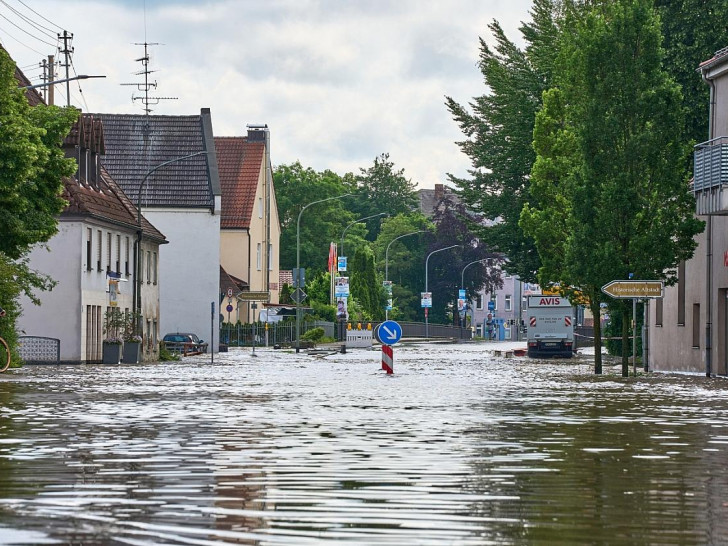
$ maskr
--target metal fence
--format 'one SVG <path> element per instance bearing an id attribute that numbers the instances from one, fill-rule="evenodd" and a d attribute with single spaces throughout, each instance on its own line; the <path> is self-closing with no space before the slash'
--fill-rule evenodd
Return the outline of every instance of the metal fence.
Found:
<path id="1" fill-rule="evenodd" d="M 219 341 L 229 346 L 252 346 L 255 338 L 255 346 L 263 346 L 286 345 L 295 343 L 296 337 L 296 322 L 279 322 L 275 323 L 237 324 L 221 324 Z M 320 327 L 324 329 L 324 336 L 333 338 L 335 334 L 334 323 L 323 321 L 306 321 L 301 323 L 301 335 L 312 329 Z"/>
<path id="2" fill-rule="evenodd" d="M 20 336 L 18 339 L 18 347 L 19 355 L 25 364 L 60 364 L 60 340 L 55 338 L 32 336 Z"/>

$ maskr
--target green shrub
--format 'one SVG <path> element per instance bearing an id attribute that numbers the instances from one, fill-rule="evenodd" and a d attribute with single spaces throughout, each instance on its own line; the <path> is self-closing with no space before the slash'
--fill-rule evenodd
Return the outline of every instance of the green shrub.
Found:
<path id="1" fill-rule="evenodd" d="M 325 332 L 322 327 L 317 327 L 307 331 L 305 334 L 304 333 L 301 337 L 302 340 L 307 341 L 319 342 L 323 339 Z"/>
<path id="2" fill-rule="evenodd" d="M 166 346 L 164 342 L 160 342 L 159 349 L 159 357 L 160 361 L 178 361 L 181 359 L 180 355 L 169 351 Z"/>

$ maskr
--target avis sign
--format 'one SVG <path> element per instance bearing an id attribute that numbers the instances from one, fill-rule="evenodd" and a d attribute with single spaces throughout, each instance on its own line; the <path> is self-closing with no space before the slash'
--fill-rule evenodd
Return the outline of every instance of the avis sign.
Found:
<path id="1" fill-rule="evenodd" d="M 664 286 L 662 281 L 628 280 L 615 280 L 605 285 L 601 288 L 602 292 L 612 297 L 617 298 L 629 299 L 634 298 L 659 298 L 663 297 L 663 290 Z"/>

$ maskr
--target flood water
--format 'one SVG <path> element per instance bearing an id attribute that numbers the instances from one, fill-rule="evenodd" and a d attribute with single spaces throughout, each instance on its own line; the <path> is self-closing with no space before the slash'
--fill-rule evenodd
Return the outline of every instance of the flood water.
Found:
<path id="1" fill-rule="evenodd" d="M 362 350 L 323 357 L 261 349 L 253 359 L 249 350 L 217 355 L 212 366 L 208 356 L 188 357 L 183 362 L 148 365 L 29 367 L 0 376 L 0 544 L 314 544 L 327 543 L 408 545 L 536 544 L 728 544 L 728 381 L 694 376 L 654 375 L 623 379 L 618 368 L 605 367 L 606 375 L 595 379 L 591 361 L 543 361 L 489 356 L 483 344 L 395 346 L 394 376 L 381 371 L 379 352 Z"/>

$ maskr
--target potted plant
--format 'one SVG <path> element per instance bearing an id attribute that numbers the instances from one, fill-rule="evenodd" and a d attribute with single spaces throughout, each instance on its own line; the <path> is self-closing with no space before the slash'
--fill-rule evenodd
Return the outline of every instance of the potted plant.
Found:
<path id="1" fill-rule="evenodd" d="M 122 334 L 124 325 L 124 315 L 118 308 L 112 308 L 104 314 L 104 329 L 105 339 L 103 340 L 102 363 L 107 364 L 119 364 L 121 360 L 123 344 Z"/>
<path id="2" fill-rule="evenodd" d="M 128 363 L 139 363 L 142 359 L 142 336 L 137 333 L 137 328 L 139 313 L 127 311 L 124 315 L 123 334 L 124 345 L 123 352 L 123 362 Z"/>

